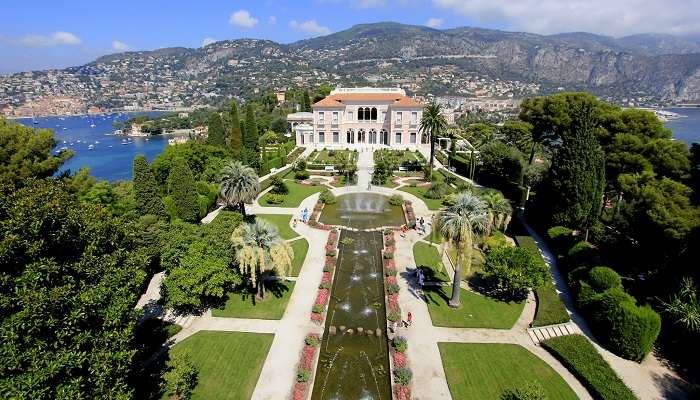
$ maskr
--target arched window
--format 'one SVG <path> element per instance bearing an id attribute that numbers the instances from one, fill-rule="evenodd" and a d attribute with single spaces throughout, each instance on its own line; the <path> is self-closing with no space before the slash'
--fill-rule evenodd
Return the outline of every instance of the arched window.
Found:
<path id="1" fill-rule="evenodd" d="M 354 143 L 354 131 L 351 129 L 346 132 L 346 143 Z"/>
<path id="2" fill-rule="evenodd" d="M 369 107 L 365 107 L 367 108 L 364 108 L 364 112 L 365 120 L 371 120 L 370 111 Z"/>
<path id="3" fill-rule="evenodd" d="M 372 121 L 376 121 L 377 119 L 377 108 L 374 108 L 374 106 L 371 110 L 371 119 Z"/>
<path id="4" fill-rule="evenodd" d="M 363 108 L 359 107 L 357 111 L 357 115 L 358 121 L 364 120 L 364 117 Z"/>

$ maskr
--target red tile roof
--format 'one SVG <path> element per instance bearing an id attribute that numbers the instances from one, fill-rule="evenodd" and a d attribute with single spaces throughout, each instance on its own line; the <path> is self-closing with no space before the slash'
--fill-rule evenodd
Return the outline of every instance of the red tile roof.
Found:
<path id="1" fill-rule="evenodd" d="M 395 93 L 339 93 L 328 96 L 312 105 L 315 107 L 346 107 L 346 101 L 365 101 L 369 102 L 374 101 L 392 101 L 389 106 L 398 107 L 421 107 L 421 104 L 414 100 L 406 96 Z"/>

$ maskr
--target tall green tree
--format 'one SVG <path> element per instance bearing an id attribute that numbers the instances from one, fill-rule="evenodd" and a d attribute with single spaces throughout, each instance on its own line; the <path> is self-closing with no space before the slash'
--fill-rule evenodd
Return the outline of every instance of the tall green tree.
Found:
<path id="1" fill-rule="evenodd" d="M 437 222 L 438 232 L 457 250 L 457 259 L 452 287 L 452 293 L 449 303 L 450 307 L 460 307 L 460 293 L 461 271 L 463 264 L 466 268 L 468 274 L 471 270 L 474 236 L 484 231 L 487 220 L 487 212 L 485 203 L 470 192 L 462 192 L 456 196 L 455 203 L 438 213 Z"/>
<path id="2" fill-rule="evenodd" d="M 428 175 L 432 176 L 433 167 L 434 163 L 435 143 L 437 136 L 447 128 L 447 121 L 442 113 L 441 106 L 435 103 L 431 103 L 424 108 L 420 124 L 419 131 L 428 136 L 430 143 L 430 154 L 428 168 Z"/>
<path id="3" fill-rule="evenodd" d="M 61 152 L 57 155 L 52 155 L 51 152 L 56 143 L 53 130 L 41 129 L 36 130 L 19 124 L 9 122 L 4 118 L 0 116 L 0 183 L 10 183 L 17 186 L 21 186 L 30 178 L 40 178 L 49 177 L 56 173 L 63 163 L 75 154 L 71 150 Z"/>
<path id="4" fill-rule="evenodd" d="M 218 112 L 214 112 L 209 116 L 208 130 L 208 134 L 206 142 L 207 144 L 221 147 L 225 146 L 225 141 L 223 123 L 221 117 Z"/>
<path id="5" fill-rule="evenodd" d="M 229 146 L 233 154 L 237 156 L 240 154 L 243 139 L 241 130 L 239 113 L 237 104 L 235 100 L 230 103 L 229 118 L 229 127 L 228 140 Z"/>
<path id="6" fill-rule="evenodd" d="M 245 128 L 244 145 L 249 151 L 254 153 L 258 153 L 259 147 L 259 136 L 258 129 L 255 117 L 255 111 L 253 106 L 250 102 L 246 105 L 245 122 L 244 120 Z"/>
<path id="7" fill-rule="evenodd" d="M 187 164 L 184 160 L 178 159 L 173 165 L 168 179 L 169 183 L 169 194 L 174 202 L 177 216 L 184 221 L 191 222 L 197 222 L 199 218 L 199 209 L 198 196 L 195 181 L 192 172 Z"/>
<path id="8" fill-rule="evenodd" d="M 138 155 L 134 158 L 133 165 L 133 186 L 137 209 L 140 215 L 148 215 L 165 216 L 165 209 L 161 198 L 159 194 L 155 177 L 149 166 L 148 162 L 144 155 Z"/>
<path id="9" fill-rule="evenodd" d="M 575 103 L 569 128 L 561 134 L 562 144 L 555 154 L 547 181 L 549 185 L 543 200 L 551 214 L 552 224 L 579 228 L 588 231 L 589 227 L 596 222 L 602 207 L 603 190 L 605 182 L 604 169 L 604 155 L 597 141 L 594 130 L 597 122 L 592 103 Z"/>
<path id="10" fill-rule="evenodd" d="M 241 214 L 245 216 L 245 203 L 253 201 L 260 190 L 260 186 L 257 174 L 252 168 L 243 164 L 239 161 L 233 161 L 224 167 L 220 173 L 220 194 L 226 201 L 229 206 L 236 205 L 239 207 Z"/>
<path id="11" fill-rule="evenodd" d="M 301 111 L 306 112 L 311 112 L 311 103 L 308 91 L 304 90 L 302 94 L 301 107 Z"/>

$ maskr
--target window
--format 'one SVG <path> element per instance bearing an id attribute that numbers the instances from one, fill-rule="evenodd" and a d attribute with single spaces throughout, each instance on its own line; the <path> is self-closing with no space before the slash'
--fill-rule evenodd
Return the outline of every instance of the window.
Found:
<path id="1" fill-rule="evenodd" d="M 372 108 L 371 111 L 371 119 L 372 121 L 376 121 L 377 119 L 377 108 Z"/>
<path id="2" fill-rule="evenodd" d="M 324 112 L 319 112 L 318 115 L 318 123 L 320 124 L 324 124 L 325 122 L 325 117 Z"/>
<path id="3" fill-rule="evenodd" d="M 332 124 L 338 124 L 338 120 L 339 114 L 338 112 L 333 112 L 332 115 Z"/>
<path id="4" fill-rule="evenodd" d="M 412 112 L 411 115 L 411 123 L 412 125 L 416 125 L 417 123 L 417 112 Z"/>
<path id="5" fill-rule="evenodd" d="M 339 132 L 334 132 L 333 131 L 332 136 L 333 143 L 339 143 Z"/>
<path id="6" fill-rule="evenodd" d="M 353 122 L 354 114 L 354 112 L 352 111 L 348 111 L 347 116 L 347 121 L 349 122 Z"/>
<path id="7" fill-rule="evenodd" d="M 386 111 L 382 111 L 381 114 L 381 122 L 386 122 L 386 117 L 387 113 Z"/>
<path id="8" fill-rule="evenodd" d="M 412 144 L 416 144 L 417 136 L 416 132 L 410 132 L 410 143 Z"/>
<path id="9" fill-rule="evenodd" d="M 400 132 L 396 132 L 395 135 L 395 144 L 401 144 L 401 139 L 402 133 Z"/>
<path id="10" fill-rule="evenodd" d="M 321 143 L 324 143 L 325 141 L 325 136 L 324 132 L 318 132 L 318 137 L 319 141 L 317 142 Z"/>
<path id="11" fill-rule="evenodd" d="M 364 115 L 364 120 L 368 120 L 367 121 L 371 119 L 369 106 L 363 109 Z"/>
<path id="12" fill-rule="evenodd" d="M 357 115 L 358 121 L 364 120 L 364 115 L 363 108 L 358 108 L 358 113 Z"/>
<path id="13" fill-rule="evenodd" d="M 402 123 L 402 112 L 397 112 L 396 115 L 396 121 L 395 121 L 397 125 L 403 124 Z"/>

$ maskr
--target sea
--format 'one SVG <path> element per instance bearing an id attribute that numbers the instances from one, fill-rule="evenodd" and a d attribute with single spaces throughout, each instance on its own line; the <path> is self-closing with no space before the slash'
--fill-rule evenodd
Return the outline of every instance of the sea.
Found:
<path id="1" fill-rule="evenodd" d="M 128 138 L 124 136 L 115 136 L 113 123 L 117 121 L 124 121 L 139 115 L 156 116 L 164 112 L 134 112 L 130 113 L 117 113 L 82 115 L 78 116 L 23 118 L 14 121 L 31 127 L 54 129 L 57 143 L 53 151 L 57 152 L 64 147 L 73 150 L 74 156 L 63 165 L 59 173 L 68 170 L 72 173 L 77 172 L 83 166 L 89 167 L 92 175 L 98 179 L 104 179 L 110 182 L 121 180 L 128 180 L 132 178 L 132 163 L 135 156 L 142 153 L 150 162 L 167 146 L 168 136 L 157 136 Z"/>
<path id="2" fill-rule="evenodd" d="M 61 171 L 69 170 L 74 173 L 83 166 L 89 167 L 94 177 L 112 182 L 119 180 L 127 180 L 132 178 L 132 160 L 138 154 L 143 154 L 151 162 L 167 145 L 168 136 L 153 136 L 146 138 L 128 138 L 113 135 L 115 128 L 112 122 L 125 121 L 138 115 L 157 116 L 163 112 L 149 112 L 145 113 L 119 113 L 58 117 L 24 118 L 15 121 L 36 128 L 49 128 L 55 130 L 57 141 L 56 152 L 63 146 L 73 150 L 76 154 L 62 166 Z M 665 109 L 683 116 L 666 122 L 665 126 L 671 130 L 675 139 L 685 142 L 688 146 L 695 142 L 700 143 L 700 108 L 669 108 Z"/>

